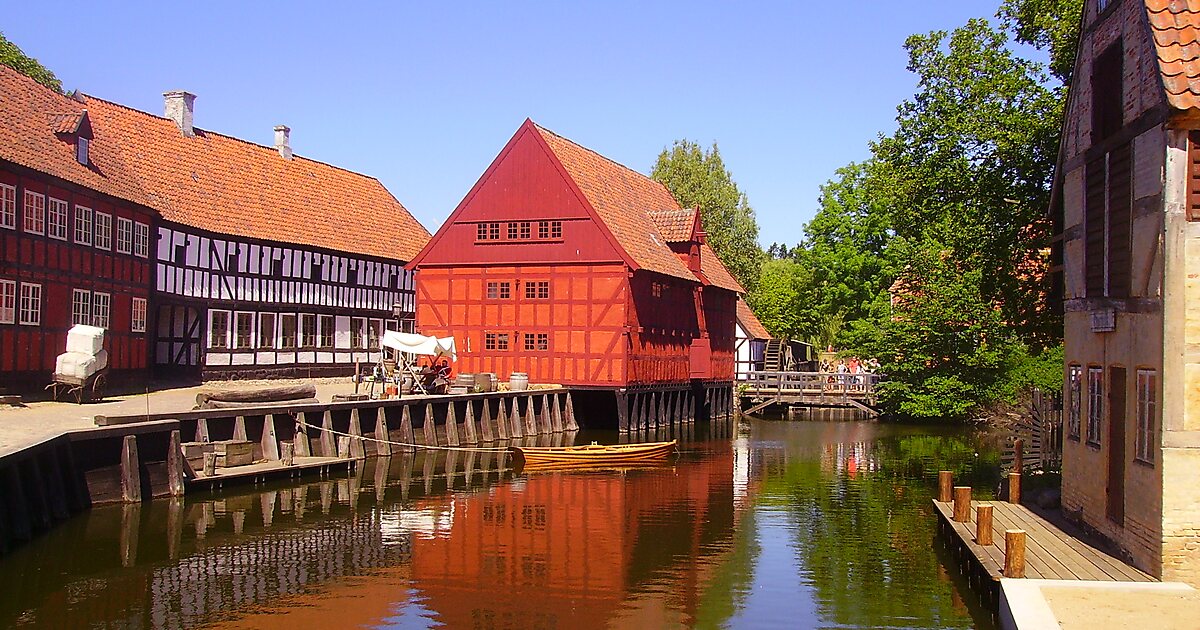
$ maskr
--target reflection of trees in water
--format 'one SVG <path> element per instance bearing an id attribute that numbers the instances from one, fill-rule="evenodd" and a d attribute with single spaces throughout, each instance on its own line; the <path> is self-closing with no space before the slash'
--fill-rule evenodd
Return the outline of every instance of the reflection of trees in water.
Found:
<path id="1" fill-rule="evenodd" d="M 953 586 L 945 576 L 932 547 L 937 527 L 930 502 L 938 469 L 954 469 L 957 478 L 976 479 L 995 478 L 999 457 L 993 452 L 977 453 L 975 443 L 960 437 L 912 435 L 833 446 L 826 455 L 840 457 L 842 461 L 792 459 L 780 475 L 766 480 L 763 501 L 785 505 L 800 552 L 799 561 L 808 569 L 824 621 L 860 627 L 967 627 L 973 623 L 966 610 L 957 604 Z"/>

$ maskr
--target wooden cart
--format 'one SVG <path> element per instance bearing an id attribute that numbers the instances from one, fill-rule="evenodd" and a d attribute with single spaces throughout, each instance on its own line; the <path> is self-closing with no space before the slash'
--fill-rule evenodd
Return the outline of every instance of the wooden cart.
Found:
<path id="1" fill-rule="evenodd" d="M 84 379 L 56 373 L 52 376 L 54 380 L 44 389 L 51 391 L 52 400 L 58 401 L 62 398 L 73 398 L 78 405 L 84 402 L 96 402 L 102 400 L 107 377 L 107 366 Z"/>

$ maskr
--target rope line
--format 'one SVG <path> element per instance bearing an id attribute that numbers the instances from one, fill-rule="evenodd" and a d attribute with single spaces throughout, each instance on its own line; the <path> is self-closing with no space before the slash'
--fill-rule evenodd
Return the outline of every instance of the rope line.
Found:
<path id="1" fill-rule="evenodd" d="M 306 422 L 297 420 L 297 424 L 307 428 L 311 428 L 321 431 L 327 431 L 335 435 L 339 435 L 361 440 L 387 444 L 404 448 L 411 448 L 431 450 L 437 450 L 471 452 L 508 452 L 509 448 L 470 447 L 436 446 L 400 442 L 361 435 L 354 435 L 329 428 L 319 427 Z"/>

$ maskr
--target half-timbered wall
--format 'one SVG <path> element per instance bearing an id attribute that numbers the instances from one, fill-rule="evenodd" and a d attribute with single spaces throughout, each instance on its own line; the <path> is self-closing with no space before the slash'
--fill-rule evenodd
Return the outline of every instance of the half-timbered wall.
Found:
<path id="1" fill-rule="evenodd" d="M 105 346 L 109 353 L 109 364 L 116 376 L 147 368 L 146 316 L 151 283 L 148 243 L 156 216 L 148 210 L 19 167 L 0 165 L 0 383 L 22 389 L 49 382 L 57 355 L 65 351 L 66 331 L 76 322 L 106 327 Z"/>
<path id="2" fill-rule="evenodd" d="M 238 371 L 271 373 L 306 367 L 346 367 L 357 361 L 378 361 L 378 338 L 386 328 L 412 330 L 415 313 L 415 274 L 404 269 L 402 261 L 389 261 L 266 241 L 232 238 L 172 224 L 160 227 L 157 251 L 157 290 L 161 296 L 155 359 L 157 364 L 180 367 L 195 366 L 209 372 Z M 399 304 L 402 314 L 398 325 L 392 307 Z"/>
<path id="3" fill-rule="evenodd" d="M 695 293 L 698 284 L 656 274 L 636 273 L 631 281 L 633 306 L 629 323 L 630 331 L 629 384 L 674 383 L 685 383 L 690 380 L 689 349 L 693 340 L 701 336 Z"/>
<path id="4" fill-rule="evenodd" d="M 703 289 L 705 321 L 710 343 L 710 367 L 706 380 L 727 381 L 734 379 L 734 354 L 736 343 L 736 312 L 737 294 L 714 286 L 710 286 Z"/>
<path id="5" fill-rule="evenodd" d="M 482 267 L 422 267 L 418 289 L 418 318 L 422 334 L 455 337 L 458 350 L 457 371 L 464 373 L 493 372 L 504 380 L 513 372 L 526 372 L 534 382 L 574 385 L 624 385 L 626 376 L 626 309 L 630 299 L 627 269 L 621 264 L 566 266 L 535 265 Z"/>

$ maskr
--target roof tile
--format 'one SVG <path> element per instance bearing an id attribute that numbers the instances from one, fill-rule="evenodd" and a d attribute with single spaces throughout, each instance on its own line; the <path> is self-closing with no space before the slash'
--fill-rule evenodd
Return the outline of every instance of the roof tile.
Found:
<path id="1" fill-rule="evenodd" d="M 697 209 L 681 209 L 677 210 L 667 210 L 649 211 L 649 215 L 666 241 L 672 243 L 686 242 L 692 239 L 696 220 Z"/>
<path id="2" fill-rule="evenodd" d="M 739 322 L 749 335 L 755 339 L 771 339 L 773 338 L 744 299 L 739 298 L 737 302 L 736 311 L 736 316 Z"/>
<path id="3" fill-rule="evenodd" d="M 1200 0 L 1144 0 L 1152 32 L 1161 74 L 1168 101 L 1173 108 L 1183 110 L 1195 108 L 1200 100 L 1200 30 Z"/>

